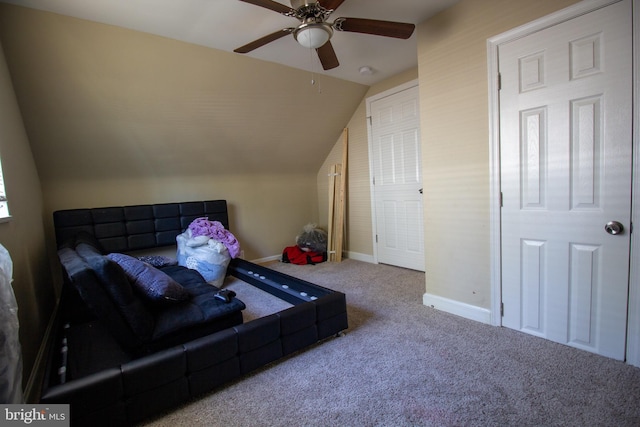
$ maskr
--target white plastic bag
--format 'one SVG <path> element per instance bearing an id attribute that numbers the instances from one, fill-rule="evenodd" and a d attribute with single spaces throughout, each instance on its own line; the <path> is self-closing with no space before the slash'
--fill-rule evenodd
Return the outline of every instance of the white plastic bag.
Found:
<path id="1" fill-rule="evenodd" d="M 22 380 L 22 360 L 19 334 L 18 308 L 13 289 L 11 285 L 13 272 L 12 260 L 7 250 L 0 243 L 0 403 L 14 404 L 23 403 Z"/>
<path id="2" fill-rule="evenodd" d="M 177 245 L 177 260 L 179 265 L 196 270 L 202 275 L 207 282 L 219 288 L 222 286 L 231 257 L 225 245 L 213 239 L 203 236 L 197 236 L 192 239 L 190 229 L 176 237 Z"/>

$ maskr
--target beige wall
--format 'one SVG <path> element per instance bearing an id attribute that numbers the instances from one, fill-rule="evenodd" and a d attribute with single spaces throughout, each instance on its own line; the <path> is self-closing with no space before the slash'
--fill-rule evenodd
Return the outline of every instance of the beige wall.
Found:
<path id="1" fill-rule="evenodd" d="M 317 189 L 315 184 L 316 172 L 367 89 L 362 85 L 322 76 L 322 93 L 310 84 L 310 73 L 239 55 L 97 23 L 9 5 L 0 4 L 0 36 L 4 42 L 7 61 L 43 188 L 45 216 L 48 236 L 51 240 L 51 212 L 58 209 L 225 198 L 231 206 L 231 225 L 250 260 L 277 255 L 292 243 L 305 223 L 318 221 Z"/>
<path id="2" fill-rule="evenodd" d="M 424 188 L 426 271 L 426 293 L 487 309 L 490 308 L 489 171 L 487 39 L 494 36 L 575 3 L 575 0 L 462 0 L 461 2 L 420 25 L 418 29 L 418 48 Z"/>
<path id="3" fill-rule="evenodd" d="M 370 173 L 368 134 L 366 114 L 366 100 L 370 97 L 418 78 L 418 71 L 415 67 L 370 87 L 347 124 L 348 132 L 347 193 L 346 191 L 345 222 L 346 232 L 345 237 L 345 250 L 353 256 L 373 260 L 373 232 L 370 184 L 371 180 Z M 317 179 L 320 226 L 326 227 L 328 220 L 329 179 L 328 175 L 330 167 L 335 164 L 342 163 L 343 139 L 341 135 L 318 172 Z"/>
<path id="4" fill-rule="evenodd" d="M 0 46 L 0 154 L 2 161 L 3 173 L 12 219 L 8 222 L 0 223 L 0 242 L 10 253 L 13 263 L 13 287 L 18 305 L 18 313 L 20 325 L 20 337 L 23 359 L 23 384 L 27 381 L 55 303 L 55 298 L 51 284 L 52 280 L 48 262 L 43 224 L 42 193 L 38 176 L 9 75 L 1 45 Z"/>
<path id="5" fill-rule="evenodd" d="M 258 175 L 185 176 L 178 179 L 171 177 L 152 177 L 136 179 L 112 179 L 101 181 L 81 181 L 59 182 L 51 186 L 43 182 L 43 191 L 47 194 L 48 212 L 71 207 L 78 208 L 195 200 L 226 199 L 229 210 L 230 228 L 241 243 L 246 259 L 256 259 L 279 254 L 284 247 L 295 243 L 295 237 L 305 223 L 317 221 L 317 208 L 315 176 L 297 174 L 285 175 Z M 48 223 L 48 235 L 53 238 L 52 225 Z"/>

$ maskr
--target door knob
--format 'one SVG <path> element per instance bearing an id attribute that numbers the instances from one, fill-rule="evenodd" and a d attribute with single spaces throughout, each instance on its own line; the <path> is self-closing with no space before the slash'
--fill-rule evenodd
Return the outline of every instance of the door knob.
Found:
<path id="1" fill-rule="evenodd" d="M 610 221 L 604 227 L 606 232 L 612 235 L 615 235 L 623 233 L 624 227 L 620 222 L 616 221 Z"/>

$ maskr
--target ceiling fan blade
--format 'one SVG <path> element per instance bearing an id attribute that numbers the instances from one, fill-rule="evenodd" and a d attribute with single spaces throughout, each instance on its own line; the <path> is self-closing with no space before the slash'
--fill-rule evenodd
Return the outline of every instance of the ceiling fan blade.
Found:
<path id="1" fill-rule="evenodd" d="M 239 0 L 251 4 L 258 6 L 263 7 L 282 14 L 286 14 L 295 13 L 293 9 L 280 3 L 278 3 L 272 0 Z"/>
<path id="2" fill-rule="evenodd" d="M 293 31 L 293 28 L 285 28 L 256 40 L 234 50 L 234 52 L 239 53 L 248 53 L 252 51 L 269 43 L 279 39 L 289 34 Z"/>
<path id="3" fill-rule="evenodd" d="M 319 2 L 322 7 L 329 10 L 335 10 L 346 0 L 320 0 Z"/>
<path id="4" fill-rule="evenodd" d="M 327 41 L 324 45 L 317 49 L 316 50 L 319 58 L 324 70 L 329 70 L 335 68 L 339 66 L 339 62 L 333 47 L 330 41 Z"/>
<path id="5" fill-rule="evenodd" d="M 334 28 L 340 31 L 362 33 L 404 39 L 408 39 L 412 35 L 415 28 L 415 24 L 357 18 L 338 18 L 334 23 Z"/>

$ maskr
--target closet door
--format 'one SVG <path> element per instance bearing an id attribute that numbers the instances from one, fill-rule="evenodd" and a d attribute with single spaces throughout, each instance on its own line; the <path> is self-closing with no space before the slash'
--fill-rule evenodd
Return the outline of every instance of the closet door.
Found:
<path id="1" fill-rule="evenodd" d="M 502 224 L 502 299 L 504 311 L 503 325 L 515 329 L 599 354 L 622 360 L 625 355 L 629 270 L 632 164 L 632 50 L 631 1 L 626 0 L 519 39 L 499 46 L 499 63 L 502 85 L 500 96 L 501 183 L 503 195 Z"/>
<path id="2" fill-rule="evenodd" d="M 375 227 L 378 262 L 423 271 L 425 270 L 424 239 L 420 135 L 419 98 L 418 87 L 414 86 L 372 102 L 370 107 L 371 119 L 373 179 L 373 192 L 375 211 Z"/>

